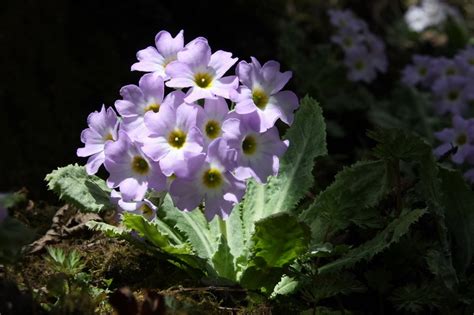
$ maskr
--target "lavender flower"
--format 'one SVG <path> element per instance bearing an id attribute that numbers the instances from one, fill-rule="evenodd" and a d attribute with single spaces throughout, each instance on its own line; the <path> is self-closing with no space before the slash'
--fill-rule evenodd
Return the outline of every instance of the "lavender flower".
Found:
<path id="1" fill-rule="evenodd" d="M 376 77 L 376 72 L 375 67 L 371 63 L 371 59 L 367 57 L 369 57 L 369 52 L 365 46 L 360 46 L 352 49 L 347 52 L 344 63 L 349 70 L 348 75 L 348 79 L 352 81 L 364 81 L 368 83 L 372 82 Z"/>
<path id="2" fill-rule="evenodd" d="M 119 188 L 123 198 L 127 201 L 142 200 L 149 188 L 159 191 L 166 189 L 166 178 L 162 173 L 158 163 L 150 160 L 146 157 L 136 143 L 133 142 L 124 131 L 120 131 L 118 140 L 114 142 L 108 142 L 105 146 L 105 152 L 106 158 L 104 164 L 110 175 L 107 181 L 108 186 L 112 188 Z"/>
<path id="3" fill-rule="evenodd" d="M 447 128 L 435 133 L 435 137 L 443 143 L 435 149 L 434 153 L 437 157 L 444 155 L 454 147 L 458 148 L 456 152 L 451 158 L 454 163 L 458 164 L 462 164 L 468 159 L 474 157 L 474 119 L 470 119 L 466 120 L 459 116 L 454 116 L 452 120 L 453 128 Z"/>
<path id="4" fill-rule="evenodd" d="M 170 193 L 174 203 L 179 209 L 186 211 L 190 211 L 198 207 L 202 200 L 204 201 L 206 218 L 210 221 L 216 214 L 225 219 L 228 217 L 235 204 L 241 200 L 245 192 L 245 183 L 237 179 L 231 172 L 234 166 L 235 156 L 235 151 L 230 150 L 224 139 L 220 138 L 213 141 L 209 146 L 207 155 L 201 155 L 193 157 L 190 162 L 195 170 L 190 178 L 176 178 L 172 183 L 170 187 Z"/>
<path id="5" fill-rule="evenodd" d="M 471 46 L 466 48 L 456 55 L 454 61 L 463 74 L 472 77 L 470 78 L 474 78 L 474 46 Z"/>
<path id="6" fill-rule="evenodd" d="M 167 83 L 167 86 L 175 88 L 190 88 L 186 96 L 185 101 L 190 103 L 200 99 L 210 98 L 215 99 L 217 95 L 226 98 L 230 98 L 230 92 L 236 89 L 238 84 L 237 77 L 233 76 L 222 77 L 238 59 L 236 58 L 231 58 L 232 54 L 221 50 L 217 51 L 211 55 L 211 50 L 206 40 L 196 40 L 193 44 L 187 45 L 185 49 L 179 52 L 177 56 L 177 60 L 168 65 L 166 72 L 171 78 Z"/>
<path id="7" fill-rule="evenodd" d="M 408 66 L 404 68 L 403 73 L 402 82 L 410 86 L 415 86 L 419 84 L 426 86 L 430 84 L 432 80 L 430 79 L 433 77 L 432 68 L 432 58 L 428 56 L 414 55 L 413 58 L 413 64 Z"/>
<path id="8" fill-rule="evenodd" d="M 119 125 L 119 121 L 115 112 L 110 107 L 106 110 L 103 105 L 100 112 L 95 111 L 88 116 L 87 120 L 89 128 L 82 131 L 81 136 L 81 142 L 85 144 L 85 147 L 77 149 L 77 155 L 80 157 L 85 157 L 89 156 L 86 166 L 86 170 L 89 175 L 95 174 L 104 162 L 105 158 L 104 147 L 107 142 L 117 140 L 117 134 Z"/>
<path id="9" fill-rule="evenodd" d="M 197 120 L 197 126 L 201 131 L 203 135 L 204 140 L 204 144 L 206 147 L 214 140 L 222 136 L 222 125 L 225 120 L 229 118 L 229 111 L 228 106 L 224 98 L 219 97 L 216 99 L 206 99 L 204 105 L 203 110 L 198 111 Z"/>
<path id="10" fill-rule="evenodd" d="M 124 211 L 130 213 L 142 215 L 147 219 L 151 221 L 156 217 L 157 208 L 151 201 L 147 199 L 139 200 L 132 200 L 128 201 L 124 200 L 121 193 L 116 190 L 112 190 L 111 195 L 111 199 L 112 203 L 119 207 L 119 210 Z"/>
<path id="11" fill-rule="evenodd" d="M 368 28 L 367 24 L 363 21 L 357 18 L 352 11 L 348 10 L 328 10 L 328 14 L 330 18 L 330 23 L 334 26 L 340 29 L 351 29 L 357 32 L 366 31 Z"/>
<path id="12" fill-rule="evenodd" d="M 259 117 L 256 113 L 252 113 L 245 115 L 241 115 L 239 119 L 232 118 L 224 122 L 223 129 L 224 133 L 223 138 L 227 140 L 229 146 L 237 151 L 237 167 L 235 171 L 236 177 L 242 180 L 252 177 L 256 179 L 258 183 L 265 183 L 270 175 L 276 176 L 279 168 L 279 159 L 285 152 L 289 144 L 289 141 L 280 141 L 278 131 L 275 126 L 261 133 L 259 127 L 260 126 Z"/>
<path id="13" fill-rule="evenodd" d="M 156 73 L 143 75 L 139 82 L 139 86 L 133 85 L 129 85 L 125 86 L 119 91 L 124 100 L 118 100 L 115 102 L 115 106 L 118 112 L 123 118 L 121 128 L 132 138 L 138 138 L 143 137 L 148 132 L 144 124 L 144 114 L 150 111 L 155 112 L 158 112 L 163 101 L 164 93 L 164 85 L 163 78 Z"/>
<path id="14" fill-rule="evenodd" d="M 345 51 L 346 51 L 355 47 L 358 47 L 364 44 L 364 36 L 357 30 L 352 29 L 354 28 L 343 28 L 341 29 L 340 29 L 338 33 L 337 33 L 331 37 L 331 41 L 338 45 L 340 47 Z"/>
<path id="15" fill-rule="evenodd" d="M 197 105 L 183 104 L 176 108 L 168 107 L 162 108 L 158 114 L 147 114 L 145 117 L 145 123 L 150 132 L 149 137 L 144 140 L 143 151 L 154 161 L 159 162 L 163 173 L 167 176 L 174 174 L 180 174 L 187 171 L 187 161 L 190 157 L 201 153 L 203 149 L 203 138 L 201 132 L 196 126 L 196 122 L 199 109 Z"/>
<path id="16" fill-rule="evenodd" d="M 370 32 L 365 22 L 357 18 L 352 12 L 347 10 L 343 11 L 334 10 L 330 10 L 329 13 L 331 24 L 337 27 L 337 33 L 331 37 L 331 40 L 343 49 L 345 55 L 344 62 L 348 69 L 348 79 L 352 81 L 364 81 L 368 83 L 372 82 L 376 77 L 378 72 L 384 73 L 387 70 L 388 64 L 383 41 Z"/>
<path id="17" fill-rule="evenodd" d="M 431 75 L 437 80 L 450 77 L 461 76 L 462 70 L 458 66 L 454 60 L 443 57 L 437 58 L 432 58 L 431 65 Z"/>
<path id="18" fill-rule="evenodd" d="M 448 77 L 439 79 L 434 83 L 433 88 L 433 94 L 435 98 L 435 107 L 438 113 L 441 114 L 450 113 L 459 115 L 465 111 L 466 107 L 465 98 L 463 94 L 465 90 L 466 82 L 466 78 L 455 76 L 451 76 L 453 77 Z"/>
<path id="19" fill-rule="evenodd" d="M 294 115 L 293 112 L 299 107 L 297 95 L 290 91 L 281 91 L 293 74 L 289 71 L 282 73 L 280 70 L 280 64 L 275 61 L 266 62 L 263 66 L 252 56 L 250 64 L 244 61 L 239 62 L 236 71 L 238 76 L 243 85 L 240 87 L 239 92 L 234 94 L 233 99 L 236 103 L 235 111 L 239 114 L 245 114 L 255 112 L 258 114 L 260 123 L 259 131 L 264 131 L 274 126 L 276 120 L 280 119 L 288 125 L 292 124 Z"/>
<path id="20" fill-rule="evenodd" d="M 184 44 L 183 29 L 173 38 L 168 31 L 160 31 L 155 38 L 155 44 L 156 48 L 150 46 L 145 49 L 141 50 L 137 53 L 137 58 L 139 62 L 133 64 L 131 68 L 132 71 L 154 72 L 164 79 L 169 79 L 165 71 L 169 63 L 177 59 L 177 53 L 183 49 Z"/>

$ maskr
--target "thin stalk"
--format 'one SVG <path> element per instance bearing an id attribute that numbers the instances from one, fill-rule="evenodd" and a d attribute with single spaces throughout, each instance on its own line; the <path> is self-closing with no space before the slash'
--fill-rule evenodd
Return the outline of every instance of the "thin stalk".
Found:
<path id="1" fill-rule="evenodd" d="M 221 233 L 227 241 L 227 233 L 226 222 L 227 221 L 223 220 L 219 215 L 218 218 L 217 217 L 219 224 L 219 229 Z"/>

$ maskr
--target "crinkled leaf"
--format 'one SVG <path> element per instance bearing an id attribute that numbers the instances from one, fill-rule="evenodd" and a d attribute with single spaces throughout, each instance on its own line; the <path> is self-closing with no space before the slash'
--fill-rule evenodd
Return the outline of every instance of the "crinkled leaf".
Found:
<path id="1" fill-rule="evenodd" d="M 451 245 L 455 267 L 459 272 L 464 273 L 471 264 L 474 251 L 474 192 L 468 186 L 462 177 L 459 173 L 448 169 L 440 168 L 440 174 L 442 181 L 442 201 L 445 211 L 446 225 L 452 237 Z"/>
<path id="2" fill-rule="evenodd" d="M 158 218 L 157 219 L 162 221 L 174 229 L 176 229 L 186 236 L 186 240 L 190 244 L 197 255 L 202 258 L 211 260 L 218 247 L 218 235 L 213 235 L 210 230 L 208 222 L 202 212 L 198 208 L 190 212 L 185 212 L 178 209 L 173 205 L 171 198 L 167 195 L 164 199 L 163 203 L 157 214 Z"/>
<path id="3" fill-rule="evenodd" d="M 362 283 L 356 279 L 355 275 L 351 273 L 347 272 L 342 272 L 335 274 L 319 274 L 313 277 L 312 280 L 307 289 L 310 293 L 311 298 L 311 302 L 318 304 L 321 300 L 339 295 L 348 295 L 355 292 L 362 292 L 366 290 L 366 289 Z"/>
<path id="4" fill-rule="evenodd" d="M 114 238 L 118 238 L 126 234 L 130 234 L 130 230 L 123 227 L 119 227 L 102 222 L 92 221 L 86 222 L 86 226 L 90 229 L 94 231 L 99 231 L 103 233 L 108 237 Z"/>
<path id="5" fill-rule="evenodd" d="M 293 293 L 297 288 L 299 285 L 299 281 L 295 278 L 284 275 L 275 287 L 271 296 L 273 298 L 277 297 L 279 295 L 289 295 Z"/>
<path id="6" fill-rule="evenodd" d="M 48 188 L 56 193 L 60 199 L 75 206 L 83 211 L 94 212 L 99 212 L 103 210 L 115 208 L 110 202 L 110 194 L 111 190 L 107 186 L 105 181 L 96 176 L 91 176 L 87 174 L 85 167 L 75 164 L 60 168 L 47 175 L 45 179 L 48 183 Z"/>
<path id="7" fill-rule="evenodd" d="M 252 245 L 251 250 L 254 256 L 262 259 L 267 267 L 282 267 L 290 263 L 301 254 L 307 251 L 310 238 L 310 232 L 307 225 L 298 221 L 296 217 L 286 213 L 278 213 L 256 222 L 254 234 L 252 236 L 251 241 Z"/>
<path id="8" fill-rule="evenodd" d="M 225 237 L 221 235 L 219 240 L 218 249 L 212 258 L 213 266 L 218 276 L 228 279 L 232 280 L 236 280 L 236 274 L 234 266 L 234 257 L 231 253 L 227 241 Z"/>
<path id="9" fill-rule="evenodd" d="M 320 273 L 333 272 L 343 268 L 349 268 L 361 261 L 367 261 L 373 258 L 377 254 L 383 251 L 393 244 L 399 241 L 401 237 L 408 233 L 410 226 L 419 220 L 427 211 L 427 209 L 416 209 L 402 213 L 400 217 L 392 221 L 384 230 L 380 232 L 372 239 L 352 250 L 345 256 L 337 260 L 318 268 Z"/>
<path id="10" fill-rule="evenodd" d="M 313 243 L 317 243 L 324 242 L 329 235 L 347 227 L 353 221 L 358 225 L 365 225 L 370 226 L 376 223 L 377 213 L 367 209 L 376 205 L 390 190 L 390 181 L 385 162 L 381 161 L 363 161 L 344 169 L 336 175 L 334 182 L 325 190 L 316 197 L 316 201 L 306 210 L 301 214 L 301 218 L 311 227 Z"/>
<path id="11" fill-rule="evenodd" d="M 176 243 L 172 242 L 168 235 L 159 229 L 159 226 L 155 223 L 149 221 L 142 216 L 134 214 L 124 213 L 123 216 L 123 223 L 125 227 L 129 229 L 138 233 L 142 237 L 148 241 L 155 246 L 159 248 L 163 251 L 170 254 L 191 254 L 192 252 L 188 244 L 184 242 Z"/>
<path id="12" fill-rule="evenodd" d="M 241 209 L 240 204 L 237 204 L 228 218 L 221 226 L 219 222 L 223 220 L 216 216 L 209 224 L 212 235 L 221 235 L 222 233 L 221 229 L 224 228 L 225 236 L 230 252 L 235 259 L 243 255 L 244 249 L 243 229 L 243 225 L 241 216 L 242 212 Z"/>

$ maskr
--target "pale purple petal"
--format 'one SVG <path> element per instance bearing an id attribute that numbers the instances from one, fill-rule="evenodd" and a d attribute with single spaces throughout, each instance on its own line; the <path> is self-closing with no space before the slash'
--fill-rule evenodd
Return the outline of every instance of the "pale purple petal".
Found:
<path id="1" fill-rule="evenodd" d="M 209 66 L 213 68 L 216 72 L 216 76 L 220 78 L 221 77 L 237 62 L 238 58 L 232 58 L 232 53 L 219 50 L 212 54 L 212 55 L 209 62 Z"/>
<path id="2" fill-rule="evenodd" d="M 169 32 L 165 31 L 161 31 L 156 35 L 155 40 L 155 44 L 158 51 L 165 59 L 176 56 L 177 52 L 183 49 L 184 41 L 183 30 L 181 30 L 174 39 Z"/>

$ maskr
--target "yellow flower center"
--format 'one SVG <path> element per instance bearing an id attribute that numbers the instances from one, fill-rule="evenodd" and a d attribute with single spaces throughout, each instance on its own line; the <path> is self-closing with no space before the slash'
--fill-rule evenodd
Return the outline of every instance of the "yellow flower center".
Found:
<path id="1" fill-rule="evenodd" d="M 155 103 L 151 103 L 153 104 L 149 104 L 145 109 L 145 112 L 152 111 L 156 113 L 158 112 L 160 108 L 160 104 Z"/>
<path id="2" fill-rule="evenodd" d="M 103 138 L 104 141 L 106 141 L 110 140 L 114 141 L 114 137 L 113 136 L 110 132 L 106 134 Z"/>
<path id="3" fill-rule="evenodd" d="M 452 67 L 448 67 L 450 68 L 446 69 L 446 75 L 452 75 L 456 74 L 456 69 Z"/>
<path id="4" fill-rule="evenodd" d="M 256 139 L 252 136 L 246 136 L 242 143 L 242 149 L 245 155 L 251 155 L 255 153 L 257 148 L 257 144 Z"/>
<path id="5" fill-rule="evenodd" d="M 473 66 L 474 66 L 474 58 L 470 58 L 468 61 L 469 64 Z"/>
<path id="6" fill-rule="evenodd" d="M 149 167 L 148 163 L 143 157 L 139 156 L 135 156 L 132 160 L 131 166 L 133 171 L 141 175 L 146 175 L 149 171 Z"/>
<path id="7" fill-rule="evenodd" d="M 212 80 L 213 79 L 211 75 L 208 73 L 205 72 L 201 73 L 196 73 L 194 77 L 195 82 L 199 87 L 203 88 L 207 88 L 211 86 Z"/>
<path id="8" fill-rule="evenodd" d="M 143 214 L 145 218 L 150 219 L 153 215 L 153 209 L 149 206 L 147 204 L 143 204 L 139 209 Z"/>
<path id="9" fill-rule="evenodd" d="M 420 67 L 418 71 L 418 72 L 421 76 L 425 76 L 426 75 L 428 71 L 426 67 Z"/>
<path id="10" fill-rule="evenodd" d="M 214 168 L 211 168 L 205 172 L 202 177 L 203 183 L 206 187 L 211 188 L 218 188 L 216 187 L 222 186 L 221 185 L 223 181 L 223 177 L 220 171 Z"/>
<path id="11" fill-rule="evenodd" d="M 456 144 L 460 145 L 461 146 L 467 143 L 467 138 L 466 134 L 463 133 L 459 135 L 458 136 L 456 140 Z"/>
<path id="12" fill-rule="evenodd" d="M 459 96 L 459 92 L 457 91 L 450 91 L 448 94 L 448 99 L 452 101 L 453 101 L 457 100 Z"/>
<path id="13" fill-rule="evenodd" d="M 269 100 L 269 98 L 267 94 L 261 89 L 259 88 L 255 88 L 252 93 L 252 98 L 254 103 L 258 108 L 263 109 L 265 108 Z"/>
<path id="14" fill-rule="evenodd" d="M 173 147 L 178 149 L 182 148 L 186 141 L 186 133 L 179 129 L 176 129 L 169 133 L 168 138 L 168 143 Z"/>
<path id="15" fill-rule="evenodd" d="M 358 70 L 363 70 L 365 67 L 365 63 L 361 60 L 357 61 L 355 64 L 355 68 Z"/>
<path id="16" fill-rule="evenodd" d="M 220 134 L 221 132 L 221 128 L 219 122 L 214 120 L 210 120 L 206 123 L 205 128 L 205 132 L 208 138 L 213 139 L 217 138 Z"/>

